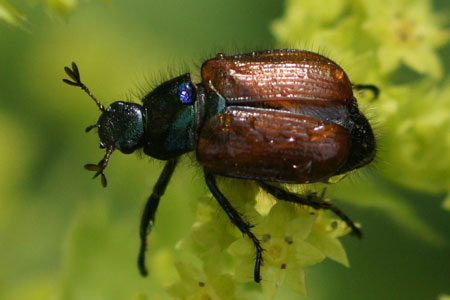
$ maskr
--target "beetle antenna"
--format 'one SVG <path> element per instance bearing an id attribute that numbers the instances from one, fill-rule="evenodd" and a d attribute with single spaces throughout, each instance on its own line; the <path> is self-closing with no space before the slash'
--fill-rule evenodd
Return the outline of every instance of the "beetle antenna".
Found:
<path id="1" fill-rule="evenodd" d="M 72 80 L 66 79 L 62 79 L 64 83 L 65 83 L 72 86 L 77 86 L 79 87 L 87 93 L 94 101 L 98 107 L 102 112 L 105 112 L 105 108 L 97 99 L 87 87 L 84 83 L 82 83 L 80 75 L 79 70 L 75 62 L 72 62 L 71 68 L 70 68 L 66 66 L 64 69 L 66 73 Z"/>
<path id="2" fill-rule="evenodd" d="M 97 164 L 85 164 L 84 168 L 90 171 L 95 171 L 96 173 L 93 177 L 93 179 L 101 175 L 101 183 L 103 187 L 107 187 L 107 181 L 104 172 L 108 164 L 111 155 L 114 150 L 114 148 L 113 147 L 109 147 L 105 155 L 101 161 Z"/>

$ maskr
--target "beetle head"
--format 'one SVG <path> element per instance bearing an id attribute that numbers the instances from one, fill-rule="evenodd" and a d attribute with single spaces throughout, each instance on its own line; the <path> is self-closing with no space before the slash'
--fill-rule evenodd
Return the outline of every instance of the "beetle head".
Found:
<path id="1" fill-rule="evenodd" d="M 100 147 L 109 149 L 110 148 L 118 149 L 125 154 L 129 154 L 141 147 L 144 133 L 143 109 L 141 105 L 127 102 L 118 101 L 111 104 L 100 116 L 95 127 L 97 127 L 100 140 Z"/>
<path id="2" fill-rule="evenodd" d="M 144 118 L 142 106 L 134 103 L 119 101 L 113 103 L 106 109 L 82 82 L 78 68 L 76 64 L 72 63 L 72 68 L 64 67 L 66 74 L 71 78 L 62 80 L 67 84 L 79 87 L 87 93 L 94 101 L 102 113 L 99 118 L 96 124 L 87 127 L 86 132 L 97 127 L 100 140 L 100 148 L 106 148 L 106 153 L 102 160 L 97 164 L 86 164 L 85 168 L 91 171 L 96 171 L 94 178 L 101 175 L 102 186 L 106 187 L 107 183 L 106 178 L 104 174 L 104 170 L 107 166 L 112 153 L 116 148 L 123 153 L 128 154 L 133 152 L 142 146 L 142 142 L 144 135 Z"/>

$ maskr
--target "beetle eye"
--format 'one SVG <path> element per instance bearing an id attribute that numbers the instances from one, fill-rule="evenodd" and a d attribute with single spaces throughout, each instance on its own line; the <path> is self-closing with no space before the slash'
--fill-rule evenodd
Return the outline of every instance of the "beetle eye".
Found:
<path id="1" fill-rule="evenodd" d="M 180 84 L 178 88 L 178 94 L 180 101 L 184 104 L 193 104 L 195 100 L 195 96 L 194 95 L 195 91 L 193 85 L 189 82 L 184 82 Z"/>

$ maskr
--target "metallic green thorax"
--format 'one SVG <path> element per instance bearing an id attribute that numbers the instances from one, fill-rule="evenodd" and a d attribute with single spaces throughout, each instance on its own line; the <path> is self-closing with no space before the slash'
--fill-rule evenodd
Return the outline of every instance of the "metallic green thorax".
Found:
<path id="1" fill-rule="evenodd" d="M 195 140 L 196 132 L 204 119 L 205 115 L 213 115 L 219 113 L 223 108 L 225 104 L 218 104 L 224 102 L 222 98 L 210 93 L 206 97 L 203 87 L 199 85 L 193 96 L 195 100 L 192 104 L 185 104 L 180 100 L 179 87 L 182 83 L 191 82 L 189 73 L 188 73 L 165 82 L 160 85 L 147 95 L 143 100 L 144 113 L 146 117 L 145 123 L 144 150 L 145 154 L 161 160 L 165 160 L 170 159 L 191 151 L 196 150 Z"/>

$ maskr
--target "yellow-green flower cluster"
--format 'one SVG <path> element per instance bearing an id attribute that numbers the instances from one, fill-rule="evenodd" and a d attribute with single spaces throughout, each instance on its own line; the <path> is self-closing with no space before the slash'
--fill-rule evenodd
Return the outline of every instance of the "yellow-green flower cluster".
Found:
<path id="1" fill-rule="evenodd" d="M 439 56 L 438 49 L 449 42 L 450 32 L 444 21 L 444 16 L 433 10 L 431 0 L 379 0 L 316 1 L 288 0 L 287 4 L 286 15 L 273 24 L 272 30 L 282 46 L 293 47 L 303 47 L 310 45 L 339 62 L 349 74 L 354 83 L 374 83 L 382 90 L 379 99 L 367 105 L 366 98 L 356 95 L 363 109 L 368 106 L 373 110 L 367 112 L 373 123 L 379 136 L 379 151 L 377 168 L 383 176 L 396 183 L 411 188 L 427 192 L 444 194 L 450 190 L 450 108 L 450 97 L 449 78 L 442 80 L 444 73 L 443 61 Z"/>
<path id="2" fill-rule="evenodd" d="M 318 263 L 328 257 L 348 267 L 347 256 L 338 238 L 350 231 L 344 222 L 327 217 L 323 212 L 281 201 L 276 201 L 251 182 L 233 182 L 231 187 L 230 183 L 224 185 L 226 194 L 244 217 L 256 226 L 251 229 L 259 239 L 264 250 L 263 254 L 264 262 L 261 268 L 262 281 L 260 287 L 266 299 L 273 299 L 280 287 L 287 286 L 300 295 L 306 295 L 305 268 Z M 242 283 L 252 283 L 255 259 L 255 248 L 252 242 L 241 234 L 229 221 L 212 196 L 201 199 L 196 208 L 197 221 L 192 227 L 190 235 L 179 244 L 179 248 L 194 255 L 175 264 L 180 276 L 180 281 L 169 287 L 168 292 L 177 299 L 239 299 L 236 290 L 240 288 L 239 298 L 249 292 L 242 288 Z"/>

